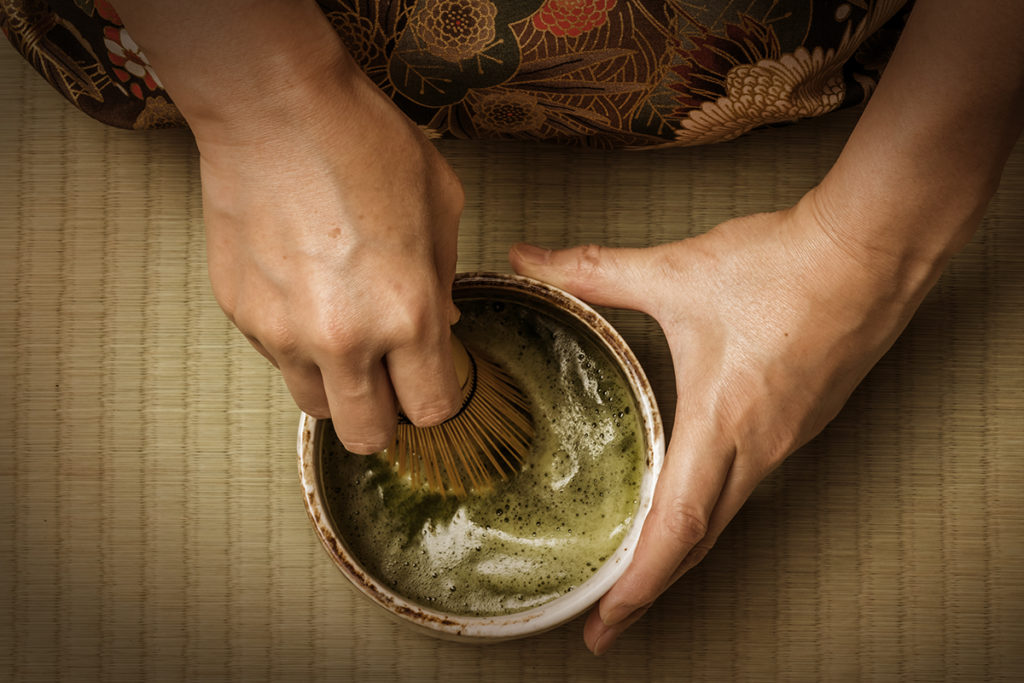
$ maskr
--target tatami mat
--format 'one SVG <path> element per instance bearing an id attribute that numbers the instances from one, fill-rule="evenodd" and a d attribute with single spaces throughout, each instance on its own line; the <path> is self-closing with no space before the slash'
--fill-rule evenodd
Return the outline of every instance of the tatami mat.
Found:
<path id="1" fill-rule="evenodd" d="M 214 301 L 207 283 L 196 155 L 184 131 L 134 133 L 105 128 L 69 107 L 6 46 L 0 50 L 0 493 L 0 677 L 21 680 L 264 680 L 443 681 L 1019 680 L 1024 669 L 1024 145 L 1019 145 L 981 232 L 955 262 L 908 329 L 831 426 L 761 486 L 705 562 L 680 583 L 605 658 L 592 658 L 582 646 L 580 621 L 537 638 L 485 647 L 440 642 L 405 631 L 355 595 L 318 545 L 303 510 L 293 451 L 298 415 L 278 376 L 227 322 Z M 729 217 L 788 205 L 826 172 L 856 115 L 844 113 L 703 150 L 603 153 L 520 145 L 443 144 L 443 149 L 465 182 L 469 201 L 462 230 L 460 270 L 506 269 L 508 244 L 525 239 L 552 246 L 583 242 L 641 246 L 698 233 Z M 669 416 L 674 398 L 668 355 L 655 325 L 638 314 L 610 314 L 646 365 Z"/>

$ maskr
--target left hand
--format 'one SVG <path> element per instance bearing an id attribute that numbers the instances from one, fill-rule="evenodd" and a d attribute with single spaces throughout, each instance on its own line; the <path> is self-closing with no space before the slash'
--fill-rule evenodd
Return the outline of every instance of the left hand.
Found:
<path id="1" fill-rule="evenodd" d="M 939 266 L 888 262 L 869 249 L 844 241 L 823 222 L 812 192 L 793 209 L 727 221 L 701 236 L 648 249 L 612 249 L 593 246 L 551 251 L 517 244 L 509 256 L 519 274 L 549 282 L 595 304 L 644 311 L 663 327 L 673 360 L 678 397 L 671 440 L 654 500 L 630 567 L 591 613 L 584 630 L 585 641 L 594 654 L 602 654 L 625 629 L 638 620 L 660 594 L 702 559 L 759 482 L 797 448 L 812 438 L 836 415 L 858 383 L 898 336 L 939 273 Z"/>

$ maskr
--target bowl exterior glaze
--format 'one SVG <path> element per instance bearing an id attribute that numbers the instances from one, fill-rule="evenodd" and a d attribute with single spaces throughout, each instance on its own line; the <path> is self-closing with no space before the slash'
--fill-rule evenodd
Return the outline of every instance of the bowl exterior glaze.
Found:
<path id="1" fill-rule="evenodd" d="M 521 612 L 506 615 L 479 617 L 446 614 L 411 602 L 396 594 L 363 569 L 358 559 L 351 554 L 343 538 L 334 527 L 325 501 L 321 476 L 321 458 L 326 423 L 302 412 L 298 435 L 298 464 L 306 508 L 320 541 L 335 564 L 362 595 L 385 610 L 394 619 L 423 633 L 444 639 L 475 642 L 495 642 L 534 635 L 556 627 L 582 614 L 606 592 L 622 574 L 630 562 L 644 521 L 649 511 L 664 458 L 664 433 L 659 411 L 649 383 L 638 361 L 617 331 L 592 308 L 575 297 L 553 286 L 523 277 L 492 273 L 466 273 L 457 275 L 453 287 L 454 298 L 492 294 L 521 301 L 567 321 L 606 350 L 630 385 L 640 413 L 645 452 L 645 468 L 642 476 L 638 508 L 631 525 L 619 546 L 593 576 L 572 591 L 546 604 Z"/>

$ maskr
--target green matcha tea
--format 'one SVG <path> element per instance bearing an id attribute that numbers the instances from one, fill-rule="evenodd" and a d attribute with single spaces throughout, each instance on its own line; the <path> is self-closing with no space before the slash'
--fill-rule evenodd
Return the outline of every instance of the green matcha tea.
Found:
<path id="1" fill-rule="evenodd" d="M 462 317 L 454 331 L 468 348 L 483 353 L 510 373 L 531 400 L 536 434 L 531 450 L 521 471 L 484 492 L 473 492 L 463 499 L 411 488 L 381 456 L 356 456 L 345 451 L 330 430 L 325 439 L 323 478 L 327 504 L 337 529 L 366 570 L 408 600 L 447 613 L 482 616 L 514 613 L 546 603 L 582 584 L 619 545 L 637 509 L 644 458 L 640 417 L 627 383 L 606 353 L 553 317 L 519 303 L 492 300 L 459 300 Z"/>

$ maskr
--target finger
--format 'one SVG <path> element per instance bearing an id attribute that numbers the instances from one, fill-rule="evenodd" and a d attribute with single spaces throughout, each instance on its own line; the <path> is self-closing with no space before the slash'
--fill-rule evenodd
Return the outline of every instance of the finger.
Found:
<path id="1" fill-rule="evenodd" d="M 584 640 L 589 650 L 595 655 L 599 656 L 605 653 L 623 632 L 643 617 L 648 608 L 644 607 L 637 610 L 620 622 L 610 626 L 604 623 L 600 617 L 600 612 L 598 608 L 591 610 L 584 627 Z"/>
<path id="2" fill-rule="evenodd" d="M 697 544 L 684 559 L 666 586 L 670 586 L 704 559 L 711 547 L 749 498 L 756 487 L 769 472 L 740 467 L 738 458 L 729 472 L 721 494 L 708 522 L 708 529 L 704 542 Z"/>
<path id="3" fill-rule="evenodd" d="M 276 368 L 280 368 L 279 364 L 276 360 L 256 337 L 246 333 L 243 333 L 244 336 L 251 345 L 266 359 Z"/>
<path id="4" fill-rule="evenodd" d="M 441 229 L 435 233 L 436 237 L 434 245 L 434 264 L 441 283 L 450 291 L 457 267 L 458 251 L 457 245 L 458 231 L 458 217 L 454 217 L 451 223 L 443 223 L 450 226 L 448 229 Z"/>
<path id="5" fill-rule="evenodd" d="M 304 412 L 317 419 L 326 419 L 332 417 L 319 368 L 311 363 L 305 363 L 285 361 L 281 368 L 282 377 L 297 406 Z"/>
<path id="6" fill-rule="evenodd" d="M 438 424 L 452 416 L 461 406 L 461 394 L 453 360 L 450 333 L 446 329 L 442 335 L 434 335 L 433 339 L 394 349 L 387 354 L 387 369 L 399 403 L 405 416 L 417 426 L 426 427 Z"/>
<path id="7" fill-rule="evenodd" d="M 510 262 L 517 273 L 552 284 L 594 304 L 645 311 L 645 304 L 650 298 L 650 284 L 653 270 L 658 267 L 655 257 L 662 252 L 657 249 L 622 249 L 588 245 L 559 250 L 548 250 L 526 244 L 517 244 L 512 247 L 509 254 Z"/>
<path id="8" fill-rule="evenodd" d="M 686 557 L 699 545 L 706 550 L 715 538 L 708 537 L 709 521 L 721 494 L 736 453 L 714 438 L 687 438 L 687 425 L 681 425 L 677 419 L 675 437 L 669 447 L 664 468 L 657 487 L 651 509 L 646 520 L 631 564 L 623 575 L 602 599 L 599 606 L 602 619 L 608 625 L 619 623 L 641 607 L 649 606 L 668 586 Z"/>
<path id="9" fill-rule="evenodd" d="M 461 318 L 461 312 L 454 302 L 450 300 L 448 308 L 448 323 L 449 327 L 454 326 Z"/>
<path id="10" fill-rule="evenodd" d="M 717 539 L 747 499 L 760 480 L 761 475 L 752 475 L 735 466 L 730 469 L 725 485 L 708 523 L 708 530 L 703 540 L 692 547 L 665 585 L 663 590 L 675 583 L 684 574 L 698 564 L 707 554 L 714 540 Z M 603 655 L 620 636 L 641 618 L 651 608 L 649 604 L 635 609 L 623 618 L 612 623 L 606 623 L 601 617 L 601 605 L 592 610 L 584 627 L 584 639 L 589 649 L 596 655 Z"/>
<path id="11" fill-rule="evenodd" d="M 366 454 L 377 452 L 387 447 L 393 438 L 397 422 L 395 399 L 384 364 L 380 359 L 351 366 L 332 366 L 328 368 L 321 367 L 325 390 L 335 431 L 345 448 L 353 453 Z"/>

